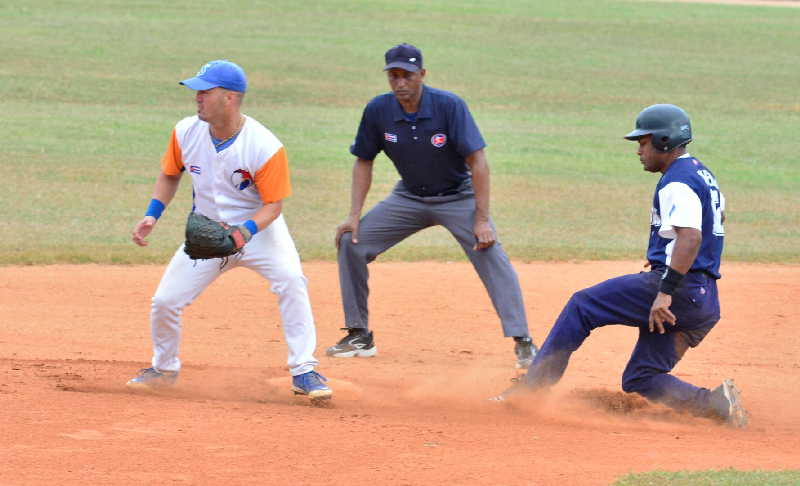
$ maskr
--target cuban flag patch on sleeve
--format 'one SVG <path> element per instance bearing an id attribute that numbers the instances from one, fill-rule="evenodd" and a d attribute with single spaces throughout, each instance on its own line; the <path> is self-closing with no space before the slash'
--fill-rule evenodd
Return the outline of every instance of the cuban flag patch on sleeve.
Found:
<path id="1" fill-rule="evenodd" d="M 190 173 L 197 174 L 199 175 L 201 173 L 201 169 L 200 166 L 194 165 L 190 165 L 189 170 L 190 168 Z"/>
<path id="2" fill-rule="evenodd" d="M 397 143 L 398 139 L 396 134 L 393 134 L 386 132 L 384 134 L 384 140 L 389 142 L 396 143 Z"/>

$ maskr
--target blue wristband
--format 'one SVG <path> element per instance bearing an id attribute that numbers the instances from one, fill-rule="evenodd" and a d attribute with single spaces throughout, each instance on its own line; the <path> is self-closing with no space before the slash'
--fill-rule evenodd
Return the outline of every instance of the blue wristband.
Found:
<path id="1" fill-rule="evenodd" d="M 255 235 L 258 231 L 258 228 L 255 222 L 251 219 L 252 220 L 248 220 L 242 225 L 247 228 L 251 235 Z"/>
<path id="2" fill-rule="evenodd" d="M 165 208 L 165 206 L 159 199 L 152 198 L 145 214 L 145 216 L 151 216 L 158 220 Z"/>

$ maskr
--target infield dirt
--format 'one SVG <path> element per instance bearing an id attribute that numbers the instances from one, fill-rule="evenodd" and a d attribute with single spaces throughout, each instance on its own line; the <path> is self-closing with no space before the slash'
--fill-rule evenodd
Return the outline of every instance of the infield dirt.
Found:
<path id="1" fill-rule="evenodd" d="M 735 379 L 751 416 L 750 427 L 738 431 L 706 419 L 680 414 L 619 391 L 619 378 L 636 338 L 636 330 L 614 325 L 595 331 L 573 358 L 564 380 L 551 393 L 514 406 L 487 402 L 486 398 L 506 388 L 514 375 L 512 341 L 502 338 L 498 320 L 476 275 L 467 263 L 376 263 L 372 265 L 371 321 L 380 355 L 369 359 L 325 358 L 323 349 L 341 337 L 341 311 L 335 263 L 305 262 L 318 330 L 319 371 L 330 378 L 335 393 L 332 407 L 318 408 L 289 395 L 285 351 L 275 298 L 256 274 L 237 268 L 217 281 L 184 313 L 183 368 L 177 388 L 162 394 L 130 393 L 123 384 L 150 360 L 148 302 L 164 268 L 160 266 L 58 266 L 0 267 L 0 485 L 159 484 L 602 485 L 627 472 L 728 468 L 777 470 L 800 467 L 800 409 L 799 266 L 726 263 L 720 283 L 723 319 L 699 347 L 688 352 L 674 373 L 701 386 L 714 387 L 726 376 Z M 642 269 L 637 262 L 517 263 L 532 333 L 540 343 L 571 292 L 606 278 Z"/>

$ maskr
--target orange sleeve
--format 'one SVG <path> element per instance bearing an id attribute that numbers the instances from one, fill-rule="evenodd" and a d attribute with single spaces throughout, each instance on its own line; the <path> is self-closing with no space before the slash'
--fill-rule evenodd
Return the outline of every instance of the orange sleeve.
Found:
<path id="1" fill-rule="evenodd" d="M 284 147 L 282 147 L 255 173 L 255 184 L 262 200 L 265 204 L 279 201 L 291 195 L 291 187 L 289 175 L 288 161 Z"/>
<path id="2" fill-rule="evenodd" d="M 161 160 L 162 170 L 166 175 L 178 175 L 183 171 L 184 166 L 182 158 L 182 152 L 178 143 L 175 130 L 173 130 L 168 146 Z"/>

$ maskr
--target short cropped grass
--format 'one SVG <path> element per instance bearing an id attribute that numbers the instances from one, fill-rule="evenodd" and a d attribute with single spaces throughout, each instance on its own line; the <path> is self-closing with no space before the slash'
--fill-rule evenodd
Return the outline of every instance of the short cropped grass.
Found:
<path id="1" fill-rule="evenodd" d="M 732 469 L 727 469 L 716 471 L 684 472 L 668 472 L 660 471 L 638 474 L 629 474 L 618 479 L 612 486 L 797 486 L 800 482 L 800 470 L 784 471 L 740 471 Z"/>
<path id="2" fill-rule="evenodd" d="M 665 101 L 684 106 L 692 116 L 696 139 L 689 149 L 714 170 L 728 201 L 726 258 L 762 262 L 799 262 L 800 181 L 796 145 L 800 108 L 796 95 L 800 9 L 603 0 L 415 1 L 232 1 L 221 3 L 208 1 L 34 0 L 0 4 L 0 40 L 5 54 L 0 65 L 0 109 L 3 114 L 3 150 L 0 154 L 0 227 L 3 237 L 0 264 L 72 262 L 133 263 L 165 261 L 181 240 L 184 218 L 192 203 L 188 177 L 144 250 L 132 245 L 128 234 L 146 207 L 162 153 L 175 121 L 194 112 L 192 92 L 176 84 L 210 59 L 230 58 L 249 71 L 250 89 L 243 109 L 272 129 L 288 148 L 295 194 L 284 203 L 286 216 L 303 259 L 332 259 L 334 228 L 348 213 L 351 158 L 348 152 L 364 103 L 388 88 L 381 69 L 383 51 L 398 41 L 413 42 L 423 49 L 430 85 L 454 91 L 466 99 L 485 137 L 492 171 L 492 211 L 502 242 L 514 260 L 640 258 L 645 252 L 652 191 L 658 176 L 642 172 L 633 143 L 622 140 L 641 107 Z M 421 232 L 381 257 L 385 259 L 462 259 L 461 250 L 442 229 Z M 398 177 L 389 160 L 379 156 L 369 205 L 384 197 Z"/>

